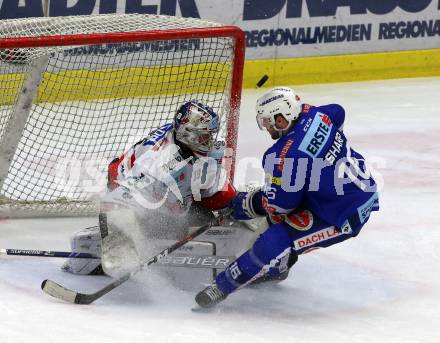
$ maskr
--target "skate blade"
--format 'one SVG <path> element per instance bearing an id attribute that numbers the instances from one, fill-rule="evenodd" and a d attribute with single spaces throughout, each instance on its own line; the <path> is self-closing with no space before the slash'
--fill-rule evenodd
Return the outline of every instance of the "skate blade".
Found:
<path id="1" fill-rule="evenodd" d="M 192 309 L 191 307 L 191 312 L 198 313 L 210 313 L 215 312 L 216 308 L 216 306 L 211 307 L 207 308 L 202 307 L 196 304 Z"/>

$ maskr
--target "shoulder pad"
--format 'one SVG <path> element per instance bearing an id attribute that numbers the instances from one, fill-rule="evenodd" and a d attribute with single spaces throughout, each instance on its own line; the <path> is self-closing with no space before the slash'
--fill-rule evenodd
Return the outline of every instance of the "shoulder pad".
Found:
<path id="1" fill-rule="evenodd" d="M 172 123 L 168 123 L 158 128 L 152 132 L 142 141 L 142 145 L 154 145 L 161 141 L 173 128 L 173 124 Z"/>

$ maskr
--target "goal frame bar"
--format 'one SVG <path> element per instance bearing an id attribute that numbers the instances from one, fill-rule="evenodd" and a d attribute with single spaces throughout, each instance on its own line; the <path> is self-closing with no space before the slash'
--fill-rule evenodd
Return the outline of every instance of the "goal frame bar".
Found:
<path id="1" fill-rule="evenodd" d="M 61 46 L 71 46 L 101 44 L 141 42 L 167 40 L 194 39 L 230 37 L 235 40 L 230 97 L 229 106 L 232 116 L 232 120 L 227 121 L 226 131 L 227 131 L 226 147 L 231 149 L 232 155 L 228 156 L 232 161 L 230 166 L 229 175 L 230 179 L 234 180 L 238 129 L 239 111 L 243 78 L 243 73 L 245 54 L 245 34 L 243 30 L 236 26 L 220 26 L 216 27 L 179 29 L 122 32 L 83 34 L 55 35 L 32 37 L 0 38 L 0 49 L 31 48 Z"/>

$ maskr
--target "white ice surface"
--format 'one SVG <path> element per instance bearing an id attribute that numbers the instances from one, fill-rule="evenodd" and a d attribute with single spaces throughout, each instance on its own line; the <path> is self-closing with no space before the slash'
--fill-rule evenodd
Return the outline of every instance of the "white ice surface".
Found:
<path id="1" fill-rule="evenodd" d="M 352 342 L 440 342 L 440 223 L 438 207 L 440 202 L 440 78 L 427 78 L 341 84 L 317 85 L 296 87 L 305 102 L 313 104 L 341 103 L 347 112 L 345 130 L 354 148 L 376 163 L 376 168 L 384 180 L 380 198 L 381 211 L 372 214 L 372 218 L 357 238 L 301 257 L 287 281 L 278 285 L 243 290 L 231 296 L 210 313 L 192 313 L 194 292 L 180 291 L 170 286 L 151 271 L 147 270 L 90 306 L 71 305 L 51 298 L 40 292 L 40 282 L 47 277 L 83 291 L 93 291 L 109 282 L 105 277 L 81 277 L 68 275 L 59 271 L 62 259 L 0 256 L 0 343 L 29 342 L 125 342 L 170 342 L 174 343 L 219 342 L 335 342 L 339 343 Z M 69 235 L 79 228 L 95 224 L 94 219 L 56 219 L 47 220 L 21 219 L 0 221 L 0 247 L 63 250 L 68 249 Z M 264 90 L 245 91 L 242 106 L 238 160 L 249 157 L 259 158 L 272 141 L 263 133 L 257 130 L 253 112 L 255 100 Z M 237 171 L 239 181 L 251 181 L 259 177 L 258 170 Z"/>

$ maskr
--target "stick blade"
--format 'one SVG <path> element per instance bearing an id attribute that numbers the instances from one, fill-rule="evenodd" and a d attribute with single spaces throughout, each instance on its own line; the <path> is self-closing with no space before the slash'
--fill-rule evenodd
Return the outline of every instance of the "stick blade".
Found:
<path id="1" fill-rule="evenodd" d="M 47 294 L 53 297 L 67 302 L 74 303 L 78 303 L 78 293 L 74 291 L 68 289 L 64 287 L 53 281 L 47 279 L 43 281 L 41 285 L 41 289 Z"/>

